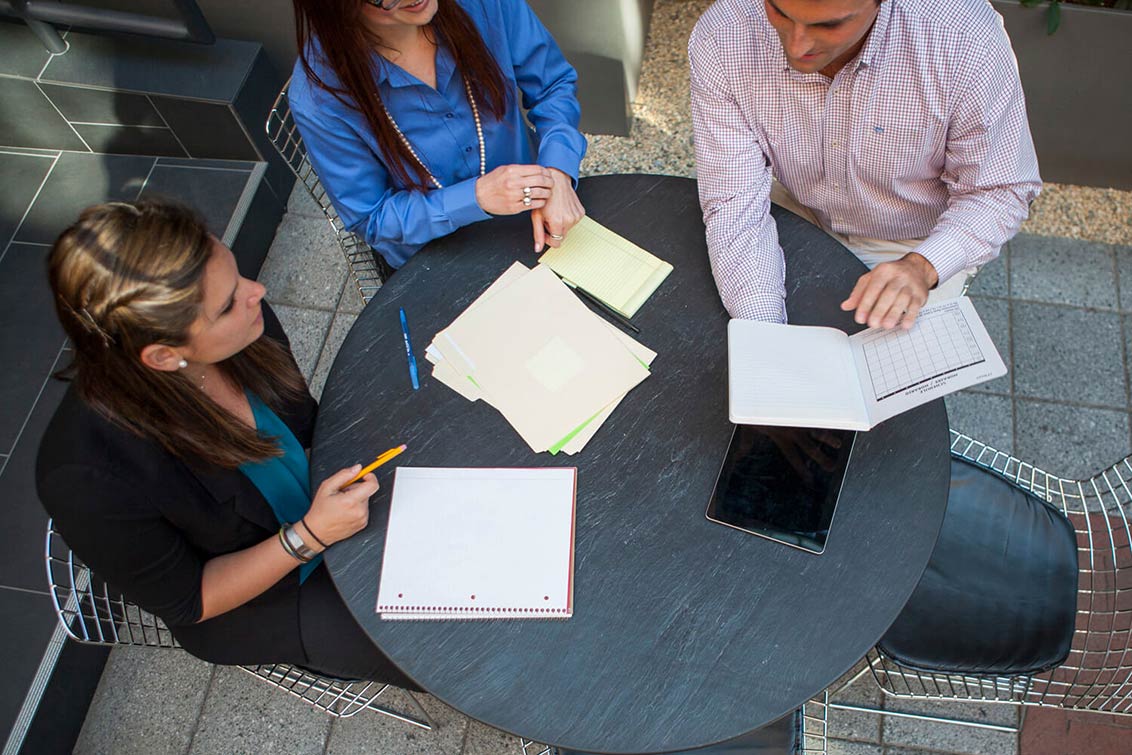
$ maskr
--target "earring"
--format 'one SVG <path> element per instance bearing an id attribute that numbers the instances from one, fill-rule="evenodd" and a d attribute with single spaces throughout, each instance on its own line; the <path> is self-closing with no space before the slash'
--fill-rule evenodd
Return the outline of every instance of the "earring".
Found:
<path id="1" fill-rule="evenodd" d="M 179 361 L 178 366 L 180 369 L 184 369 L 188 367 L 188 362 L 184 359 L 183 358 Z"/>

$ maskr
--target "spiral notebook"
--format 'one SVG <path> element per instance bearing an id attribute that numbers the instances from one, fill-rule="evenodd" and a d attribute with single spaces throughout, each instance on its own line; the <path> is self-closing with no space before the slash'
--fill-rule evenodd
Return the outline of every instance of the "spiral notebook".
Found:
<path id="1" fill-rule="evenodd" d="M 495 618 L 570 618 L 573 607 L 573 566 L 576 478 L 576 468 L 425 468 L 401 467 L 396 470 L 376 610 L 384 620 L 490 619 Z"/>

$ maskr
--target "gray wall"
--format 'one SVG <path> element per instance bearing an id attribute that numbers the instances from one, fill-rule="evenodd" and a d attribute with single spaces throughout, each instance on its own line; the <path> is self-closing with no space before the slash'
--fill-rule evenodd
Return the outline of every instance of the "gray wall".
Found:
<path id="1" fill-rule="evenodd" d="M 993 4 L 1002 15 L 1018 61 L 1042 177 L 1045 181 L 1132 189 L 1132 85 L 1128 82 L 1129 62 L 1132 58 L 1132 11 L 1115 11 L 1062 4 L 1060 29 L 1052 36 L 1046 34 L 1045 6 L 1024 9 L 1016 0 L 994 0 Z"/>

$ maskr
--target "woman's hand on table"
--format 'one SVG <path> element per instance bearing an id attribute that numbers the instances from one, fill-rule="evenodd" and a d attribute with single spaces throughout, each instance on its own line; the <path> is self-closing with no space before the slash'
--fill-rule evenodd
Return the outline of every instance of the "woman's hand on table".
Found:
<path id="1" fill-rule="evenodd" d="M 544 207 L 554 188 L 554 180 L 549 169 L 536 165 L 513 164 L 498 167 L 479 178 L 475 185 L 475 196 L 480 208 L 491 215 L 511 215 L 527 210 L 536 210 Z"/>
<path id="2" fill-rule="evenodd" d="M 585 210 L 574 190 L 572 178 L 558 169 L 550 168 L 549 171 L 553 178 L 554 184 L 549 198 L 541 209 L 532 209 L 531 216 L 534 233 L 534 252 L 539 253 L 548 245 L 555 248 L 560 246 L 569 230 L 585 216 Z"/>
<path id="3" fill-rule="evenodd" d="M 380 488 L 374 473 L 368 474 L 356 483 L 342 487 L 361 470 L 361 464 L 341 470 L 325 479 L 319 487 L 312 501 L 310 510 L 304 518 L 304 522 L 315 536 L 327 545 L 346 539 L 364 528 L 368 522 L 370 497 Z M 307 542 L 309 546 L 317 549 L 318 544 Z"/>

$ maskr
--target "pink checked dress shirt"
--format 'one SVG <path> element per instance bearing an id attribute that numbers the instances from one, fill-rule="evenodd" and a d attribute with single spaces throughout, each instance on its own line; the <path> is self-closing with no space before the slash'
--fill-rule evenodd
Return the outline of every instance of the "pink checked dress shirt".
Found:
<path id="1" fill-rule="evenodd" d="M 1017 65 L 1001 19 L 986 0 L 884 0 L 860 54 L 832 78 L 791 70 L 761 0 L 718 0 L 697 23 L 690 40 L 691 98 L 699 190 L 712 268 L 724 306 L 733 317 L 785 323 L 784 262 L 769 204 L 772 175 L 833 232 L 887 240 L 925 239 L 915 250 L 933 263 L 941 282 L 965 269 L 989 262 L 1018 230 L 1041 186 Z"/>

